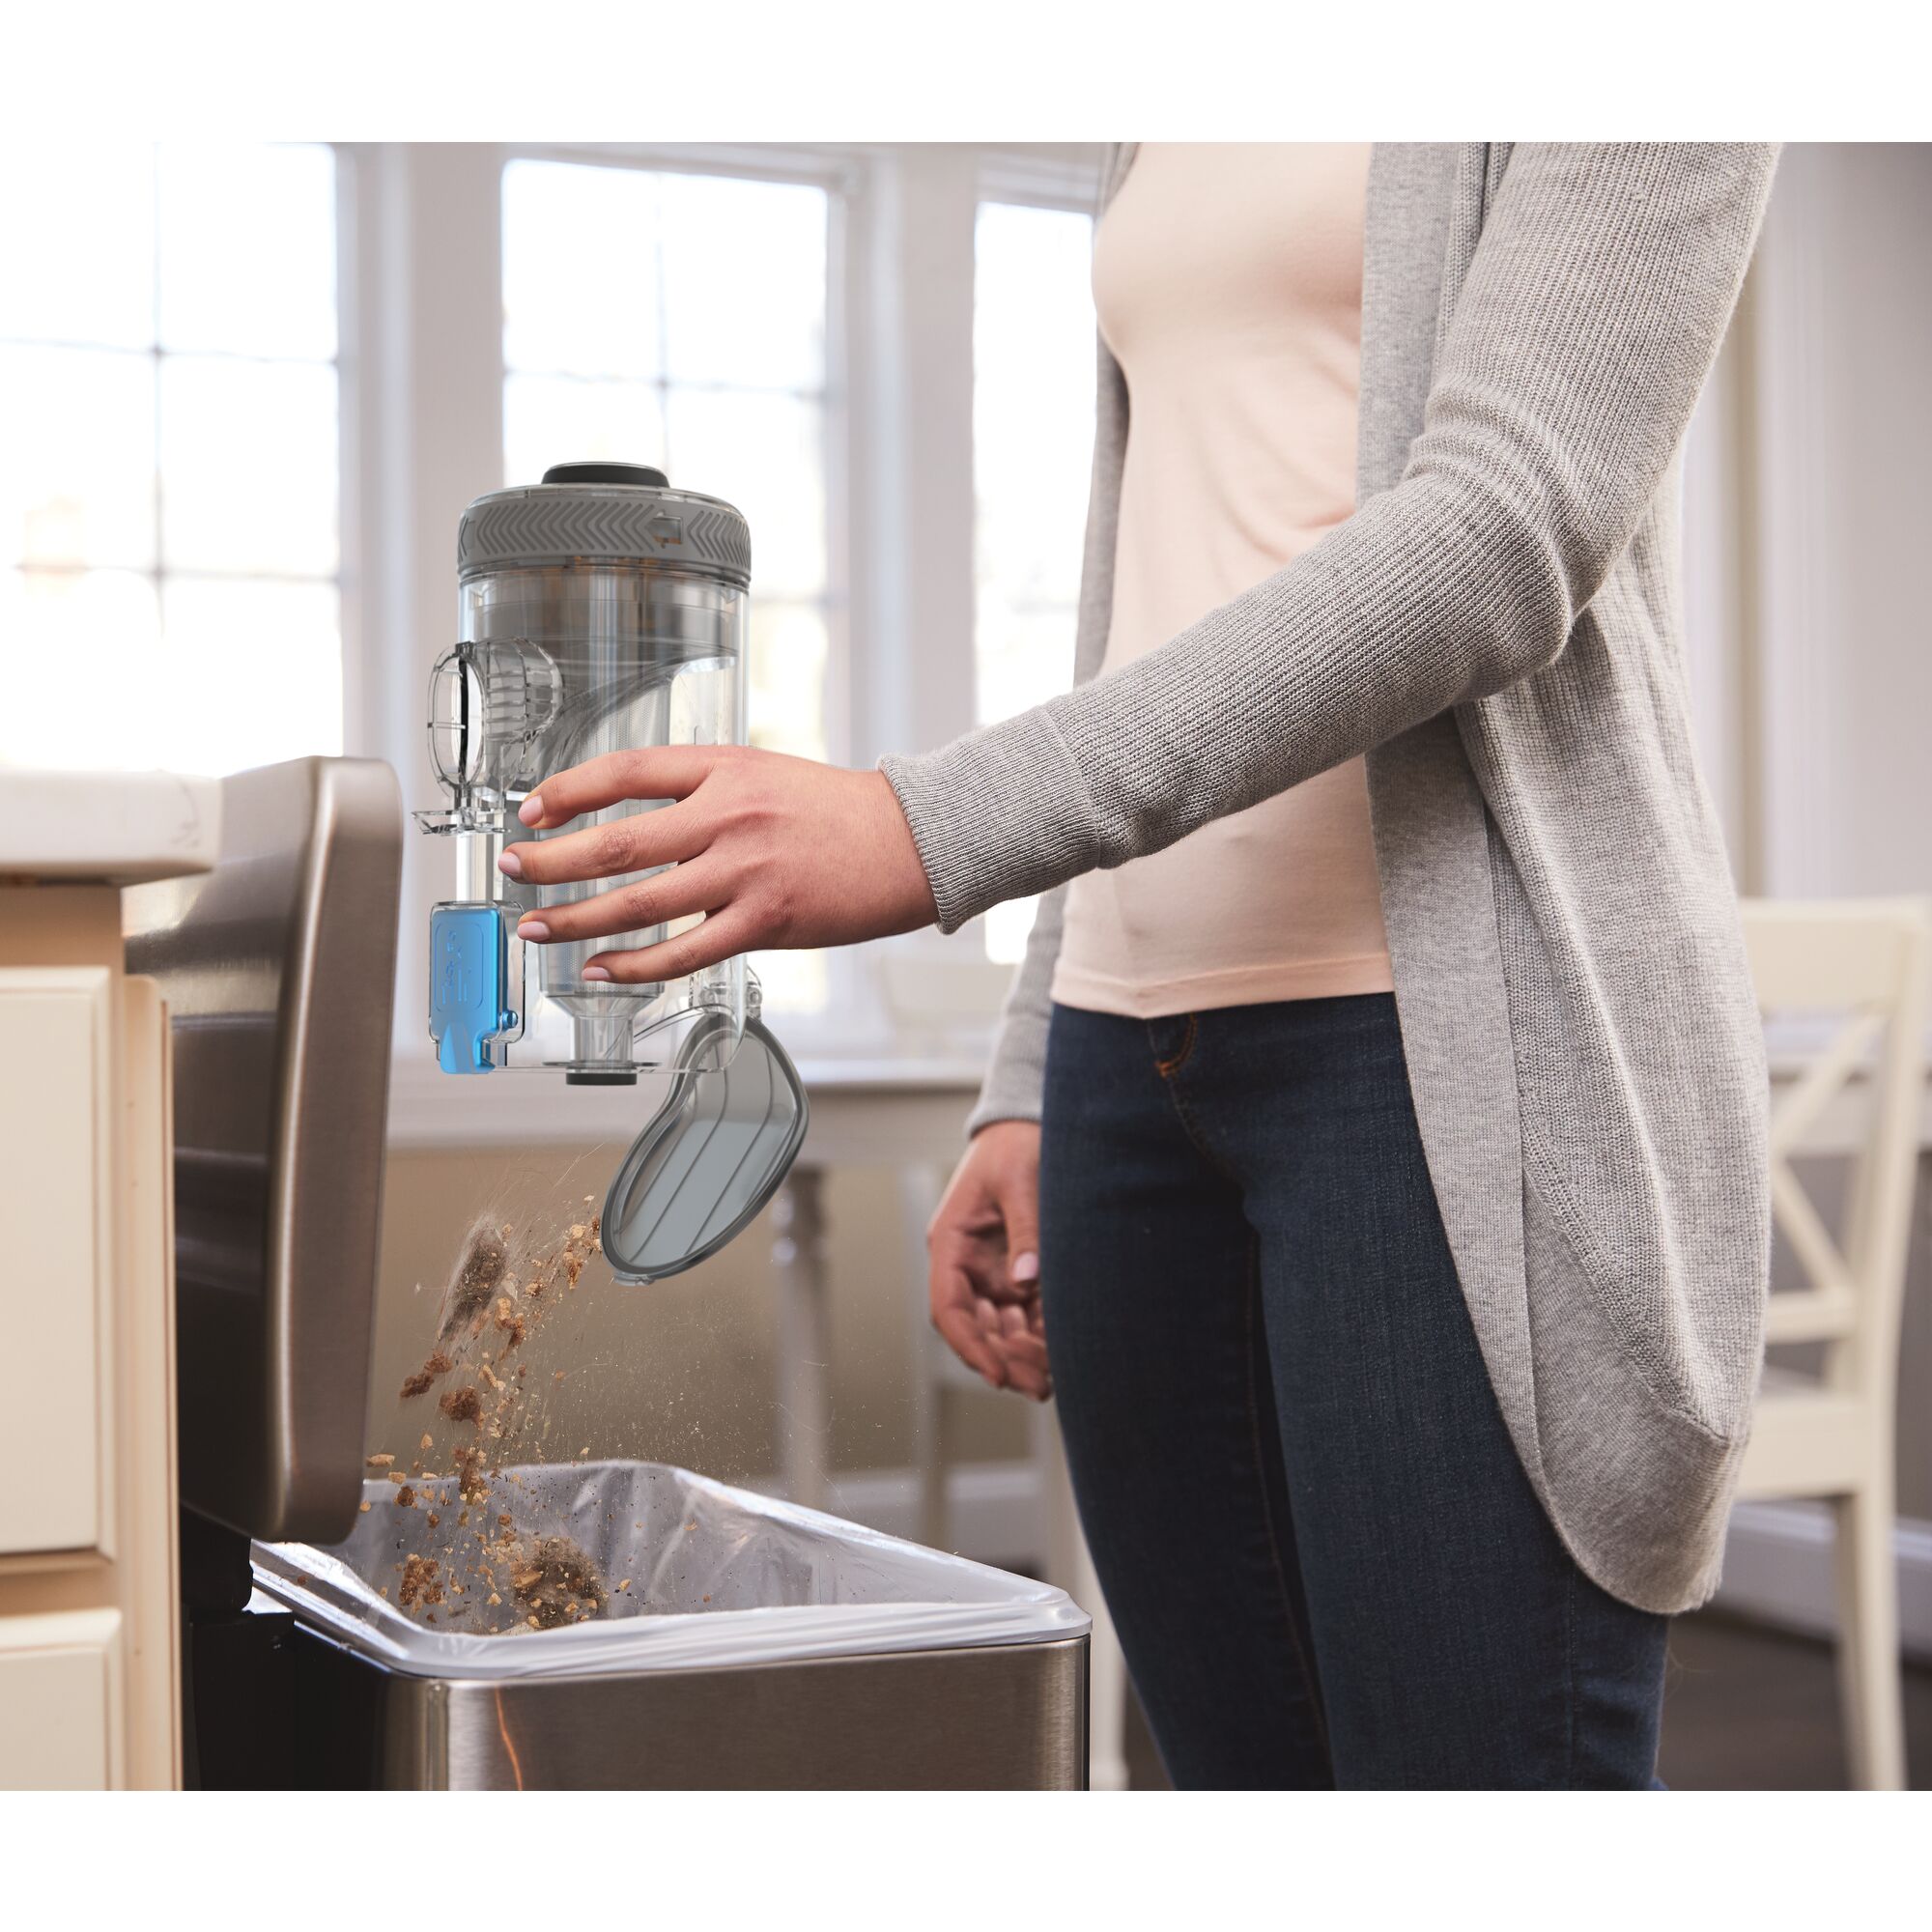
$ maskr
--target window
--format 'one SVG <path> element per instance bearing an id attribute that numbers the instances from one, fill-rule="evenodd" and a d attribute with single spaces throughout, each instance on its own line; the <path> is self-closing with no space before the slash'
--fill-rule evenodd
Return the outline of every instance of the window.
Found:
<path id="1" fill-rule="evenodd" d="M 990 201 L 980 203 L 976 222 L 974 331 L 975 648 L 978 719 L 983 723 L 1005 718 L 1065 691 L 1071 683 L 1084 525 L 1094 432 L 1094 324 L 1090 276 L 1093 223 L 1088 214 L 1065 209 Z M 1034 914 L 1034 900 L 995 907 L 984 922 L 988 955 L 1004 962 L 1021 957 Z"/>
<path id="2" fill-rule="evenodd" d="M 85 767 L 167 767 L 213 773 L 342 747 L 335 156 L 327 146 L 99 147 L 7 161 L 0 181 L 0 419 L 7 427 L 0 461 L 0 760 Z"/>
<path id="3" fill-rule="evenodd" d="M 831 751 L 825 703 L 834 596 L 828 539 L 828 381 L 826 336 L 831 195 L 814 184 L 542 159 L 516 159 L 502 171 L 505 477 L 531 482 L 557 460 L 599 457 L 657 464 L 675 484 L 729 498 L 749 519 L 753 553 L 749 714 L 753 744 L 821 759 Z M 756 961 L 769 1004 L 781 1010 L 819 1009 L 827 1000 L 824 955 L 781 952 Z"/>

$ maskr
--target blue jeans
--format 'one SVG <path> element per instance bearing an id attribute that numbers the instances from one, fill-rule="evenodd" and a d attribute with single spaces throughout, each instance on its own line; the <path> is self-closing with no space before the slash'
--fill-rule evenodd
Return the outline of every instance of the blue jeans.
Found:
<path id="1" fill-rule="evenodd" d="M 1098 1575 L 1163 1762 L 1176 1785 L 1214 1787 L 1645 1787 L 1654 1781 L 1668 1620 L 1619 1603 L 1585 1577 L 1562 1546 L 1525 1478 L 1490 1385 L 1437 1210 L 1416 1125 L 1392 995 L 1366 995 L 1212 1010 L 1146 1022 L 1058 1007 L 1048 1049 L 1041 1179 L 1042 1304 L 1071 1476 Z"/>

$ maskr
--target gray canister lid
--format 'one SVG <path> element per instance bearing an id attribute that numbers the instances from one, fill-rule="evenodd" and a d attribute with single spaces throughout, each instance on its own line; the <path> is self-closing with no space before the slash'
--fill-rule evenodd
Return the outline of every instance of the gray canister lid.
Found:
<path id="1" fill-rule="evenodd" d="M 743 587 L 750 582 L 751 547 L 748 523 L 738 509 L 719 498 L 669 487 L 662 470 L 628 464 L 586 462 L 554 466 L 540 484 L 487 493 L 468 505 L 458 524 L 458 563 L 460 580 L 499 568 L 650 559 Z"/>
<path id="2" fill-rule="evenodd" d="M 803 1083 L 783 1048 L 759 1019 L 749 1021 L 735 1054 L 724 1067 L 706 1065 L 729 1033 L 722 1015 L 701 1019 L 681 1043 L 669 1095 L 621 1161 L 608 1192 L 601 1226 L 601 1245 L 619 1281 L 647 1282 L 681 1272 L 718 1252 L 756 1216 L 780 1186 L 804 1142 L 809 1114 Z"/>

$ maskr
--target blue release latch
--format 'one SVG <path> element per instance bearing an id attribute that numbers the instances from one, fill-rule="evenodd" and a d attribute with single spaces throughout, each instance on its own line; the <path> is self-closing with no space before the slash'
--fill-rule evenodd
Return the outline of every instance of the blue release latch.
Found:
<path id="1" fill-rule="evenodd" d="M 449 904 L 433 909 L 430 935 L 430 1030 L 442 1072 L 454 1074 L 484 1074 L 502 1063 L 504 1047 L 521 1031 L 520 987 L 511 986 L 509 924 L 504 908 L 492 904 Z"/>

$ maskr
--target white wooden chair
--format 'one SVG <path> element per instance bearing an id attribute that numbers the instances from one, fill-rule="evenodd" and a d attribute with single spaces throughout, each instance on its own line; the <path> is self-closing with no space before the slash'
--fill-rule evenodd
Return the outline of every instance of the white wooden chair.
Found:
<path id="1" fill-rule="evenodd" d="M 1774 1216 L 1806 1282 L 1771 1297 L 1768 1341 L 1824 1344 L 1822 1373 L 1813 1378 L 1768 1368 L 1740 1484 L 1741 1497 L 1827 1499 L 1835 1520 L 1839 1671 L 1852 1782 L 1862 1789 L 1902 1789 L 1905 1777 L 1894 1527 L 1895 1406 L 1902 1307 L 1925 1070 L 1928 956 L 1932 956 L 1932 907 L 1918 899 L 1804 903 L 1747 902 L 1745 925 L 1759 1004 L 1766 1012 L 1831 1009 L 1843 1017 L 1837 1031 L 1774 1098 L 1771 1140 Z M 1865 1120 L 1857 1137 L 1842 1238 L 1834 1238 L 1790 1165 L 1830 1116 L 1844 1114 L 1857 1081 Z"/>

